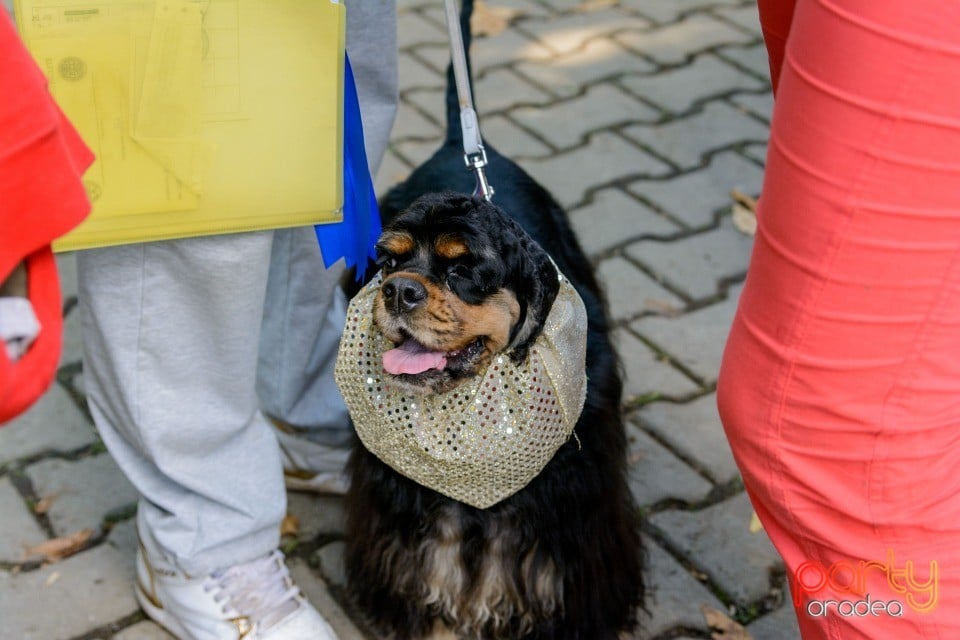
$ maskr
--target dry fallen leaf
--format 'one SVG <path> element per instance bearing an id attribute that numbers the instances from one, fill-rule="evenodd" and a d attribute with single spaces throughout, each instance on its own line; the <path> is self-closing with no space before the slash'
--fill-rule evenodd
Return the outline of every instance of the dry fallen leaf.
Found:
<path id="1" fill-rule="evenodd" d="M 713 640 L 753 640 L 745 628 L 730 618 L 724 613 L 715 609 L 706 606 L 702 606 L 701 610 L 707 623 L 711 630 Z"/>
<path id="2" fill-rule="evenodd" d="M 643 301 L 644 306 L 648 309 L 664 315 L 673 315 L 679 313 L 682 309 L 668 301 L 656 298 L 647 297 Z"/>
<path id="3" fill-rule="evenodd" d="M 749 528 L 750 533 L 755 534 L 763 530 L 763 526 L 756 512 L 752 512 L 750 521 Z"/>
<path id="4" fill-rule="evenodd" d="M 471 31 L 474 36 L 483 37 L 492 37 L 498 35 L 508 28 L 513 19 L 520 14 L 520 10 L 499 6 L 491 6 L 482 0 L 476 0 L 474 7 L 474 11 L 471 17 Z"/>
<path id="5" fill-rule="evenodd" d="M 754 236 L 756 232 L 757 225 L 756 212 L 757 200 L 737 190 L 732 190 L 730 194 L 734 202 L 732 208 L 732 220 L 735 227 L 745 235 Z"/>
<path id="6" fill-rule="evenodd" d="M 694 568 L 690 568 L 689 571 L 694 578 L 702 582 L 709 580 L 709 575 L 704 572 L 698 570 Z"/>
<path id="7" fill-rule="evenodd" d="M 591 12 L 617 6 L 620 4 L 619 0 L 585 0 L 575 7 L 574 11 L 581 13 Z"/>
<path id="8" fill-rule="evenodd" d="M 758 200 L 755 198 L 744 193 L 738 189 L 732 189 L 730 193 L 732 199 L 736 202 L 741 204 L 749 210 L 755 213 L 756 211 Z"/>
<path id="9" fill-rule="evenodd" d="M 296 536 L 299 534 L 300 526 L 299 520 L 295 515 L 288 513 L 281 522 L 280 530 L 281 536 Z"/>
<path id="10" fill-rule="evenodd" d="M 59 494 L 52 494 L 43 497 L 35 504 L 33 510 L 36 515 L 42 515 L 47 514 L 54 502 L 59 496 Z"/>
<path id="11" fill-rule="evenodd" d="M 93 534 L 93 529 L 86 528 L 66 536 L 48 540 L 25 550 L 25 557 L 41 556 L 48 561 L 58 561 L 70 556 L 83 549 Z"/>

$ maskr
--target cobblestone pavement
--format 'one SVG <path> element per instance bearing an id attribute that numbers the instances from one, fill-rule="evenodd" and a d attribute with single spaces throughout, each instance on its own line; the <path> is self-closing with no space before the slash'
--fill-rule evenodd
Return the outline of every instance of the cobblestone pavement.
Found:
<path id="1" fill-rule="evenodd" d="M 798 639 L 793 613 L 784 604 L 784 571 L 764 534 L 748 531 L 751 512 L 715 410 L 714 391 L 720 355 L 747 264 L 752 239 L 732 223 L 730 190 L 759 194 L 772 103 L 755 5 L 751 0 L 488 0 L 490 9 L 510 9 L 486 15 L 491 34 L 474 42 L 476 99 L 485 139 L 521 164 L 564 204 L 607 289 L 625 370 L 632 487 L 645 512 L 652 589 L 642 638 L 710 638 L 702 607 L 718 609 L 745 626 L 755 640 Z M 75 278 L 71 256 L 61 257 L 67 297 L 66 343 L 57 385 L 34 409 L 0 433 L 0 639 L 156 639 L 169 637 L 141 614 L 132 596 L 135 492 L 119 472 L 96 435 L 84 407 Z M 444 68 L 448 58 L 442 6 L 438 0 L 400 1 L 401 103 L 391 148 L 376 181 L 380 193 L 433 152 L 442 137 Z M 290 494 L 290 510 L 301 521 L 298 536 L 285 538 L 294 573 L 306 592 L 331 619 L 345 640 L 366 638 L 341 601 L 342 508 L 337 498 Z M 93 530 L 80 552 L 48 566 L 24 555 L 26 548 L 85 529 Z"/>

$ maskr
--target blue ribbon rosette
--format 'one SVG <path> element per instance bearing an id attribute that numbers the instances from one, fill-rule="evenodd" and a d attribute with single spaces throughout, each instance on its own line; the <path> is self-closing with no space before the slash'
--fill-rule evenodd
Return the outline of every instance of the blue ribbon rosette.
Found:
<path id="1" fill-rule="evenodd" d="M 346 56 L 344 72 L 344 124 L 343 147 L 344 156 L 343 169 L 344 186 L 343 219 L 339 223 L 316 225 L 315 229 L 325 265 L 327 269 L 343 257 L 348 268 L 357 266 L 356 275 L 358 280 L 363 279 L 368 261 L 375 259 L 374 246 L 381 232 L 381 225 L 378 207 L 365 151 L 362 122 L 356 87 L 349 59 Z"/>

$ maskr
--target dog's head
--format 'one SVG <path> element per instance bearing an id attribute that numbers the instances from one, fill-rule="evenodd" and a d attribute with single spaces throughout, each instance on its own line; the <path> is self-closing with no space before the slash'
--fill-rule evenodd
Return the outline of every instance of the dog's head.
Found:
<path id="1" fill-rule="evenodd" d="M 374 303 L 374 320 L 381 333 L 396 345 L 383 355 L 384 369 L 400 386 L 418 393 L 445 391 L 484 370 L 496 354 L 507 354 L 517 362 L 522 361 L 540 332 L 559 289 L 558 273 L 544 250 L 514 221 L 493 204 L 458 194 L 444 193 L 423 195 L 389 223 L 377 244 L 378 261 L 384 277 Z"/>

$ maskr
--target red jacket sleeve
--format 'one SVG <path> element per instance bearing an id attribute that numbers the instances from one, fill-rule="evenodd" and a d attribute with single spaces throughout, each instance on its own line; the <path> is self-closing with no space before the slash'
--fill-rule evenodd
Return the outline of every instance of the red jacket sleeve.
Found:
<path id="1" fill-rule="evenodd" d="M 92 154 L 52 99 L 45 78 L 21 42 L 7 13 L 0 11 L 0 187 L 0 282 L 22 261 L 26 261 L 29 286 L 28 294 L 41 325 L 41 333 L 24 357 L 14 363 L 8 360 L 4 349 L 0 348 L 0 424 L 21 412 L 45 391 L 52 380 L 59 357 L 62 325 L 59 286 L 50 243 L 80 223 L 89 212 L 90 206 L 81 181 L 82 174 L 94 160 Z"/>
<path id="2" fill-rule="evenodd" d="M 4 12 L 0 12 L 0 60 L 4 61 L 0 75 L 0 279 L 4 278 L 24 257 L 77 225 L 89 213 L 89 205 L 81 180 L 82 174 L 92 162 L 93 156 L 70 123 L 65 118 L 48 92 L 45 78 L 21 42 L 10 19 Z"/>

